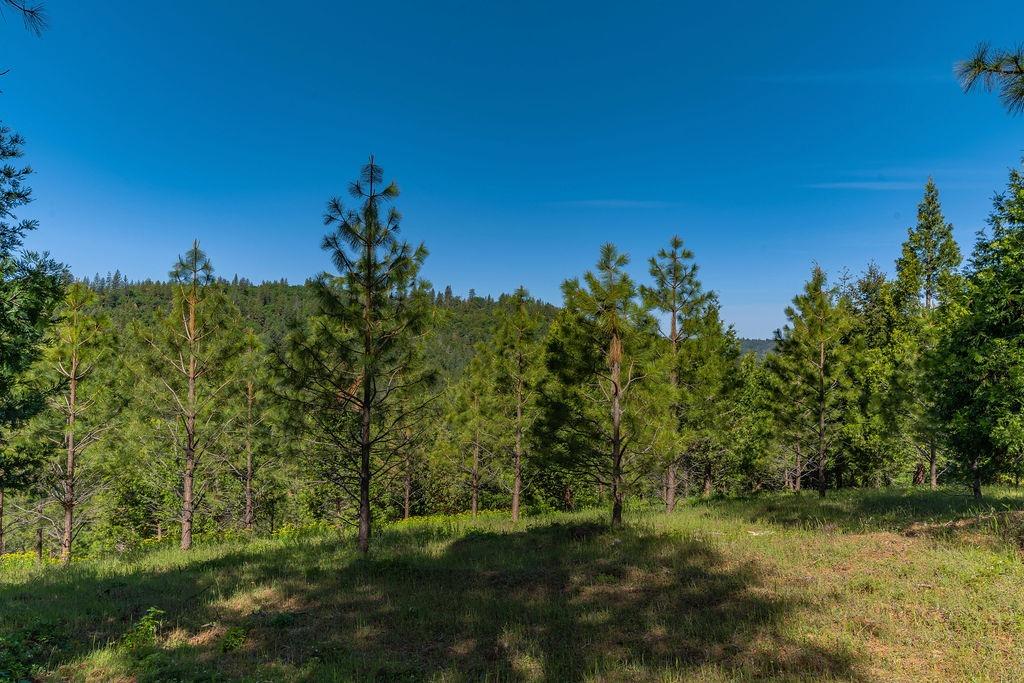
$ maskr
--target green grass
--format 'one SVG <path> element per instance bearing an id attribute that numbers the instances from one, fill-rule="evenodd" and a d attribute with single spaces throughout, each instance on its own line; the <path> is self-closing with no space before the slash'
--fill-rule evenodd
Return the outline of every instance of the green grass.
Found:
<path id="1" fill-rule="evenodd" d="M 329 536 L 228 543 L 200 547 L 185 557 L 172 550 L 157 550 L 133 562 L 81 562 L 67 569 L 6 566 L 0 577 L 0 666 L 45 680 L 254 680 L 514 681 L 935 680 L 1015 680 L 1024 666 L 1024 565 L 1018 552 L 1016 511 L 1023 501 L 1011 491 L 994 492 L 984 508 L 951 492 L 866 491 L 841 493 L 822 502 L 812 495 L 692 502 L 673 515 L 631 510 L 625 529 L 610 531 L 604 525 L 605 511 L 537 517 L 515 527 L 499 514 L 414 520 L 382 531 L 369 558 L 356 557 L 349 540 Z"/>

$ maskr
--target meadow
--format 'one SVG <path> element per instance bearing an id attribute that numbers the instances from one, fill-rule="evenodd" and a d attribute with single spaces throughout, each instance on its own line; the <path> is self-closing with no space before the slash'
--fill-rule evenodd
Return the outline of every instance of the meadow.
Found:
<path id="1" fill-rule="evenodd" d="M 981 506 L 962 491 L 882 490 L 839 491 L 823 501 L 812 495 L 765 495 L 747 499 L 687 500 L 673 515 L 641 507 L 627 510 L 625 528 L 609 529 L 604 510 L 534 516 L 514 525 L 502 513 L 414 519 L 383 528 L 369 556 L 360 557 L 346 534 L 288 532 L 275 538 L 198 543 L 190 553 L 159 547 L 122 560 L 77 561 L 67 568 L 37 565 L 29 558 L 12 554 L 0 566 L 0 679 L 93 681 L 248 681 L 376 680 L 611 681 L 840 680 L 845 681 L 1014 680 L 1024 667 L 1024 568 L 1020 553 L 1019 492 L 994 489 Z"/>

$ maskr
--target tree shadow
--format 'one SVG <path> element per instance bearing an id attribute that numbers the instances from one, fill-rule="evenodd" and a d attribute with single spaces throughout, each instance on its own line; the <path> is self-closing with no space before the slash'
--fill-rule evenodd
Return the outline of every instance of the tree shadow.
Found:
<path id="1" fill-rule="evenodd" d="M 354 559 L 328 542 L 256 551 L 245 549 L 174 570 L 113 577 L 70 575 L 0 588 L 0 604 L 24 607 L 23 600 L 44 602 L 55 644 L 40 663 L 68 678 L 86 671 L 81 659 L 122 636 L 151 603 L 166 611 L 162 645 L 149 651 L 104 660 L 141 680 L 271 677 L 277 680 L 498 680 L 526 681 L 643 680 L 654 678 L 755 678 L 867 680 L 856 654 L 798 642 L 788 635 L 787 620 L 801 604 L 773 593 L 767 585 L 771 577 L 761 566 L 728 558 L 703 541 L 625 528 L 612 531 L 598 524 L 548 524 L 510 533 L 471 532 L 438 552 L 399 535 L 366 559 Z M 16 625 L 0 618 L 0 637 Z"/>
<path id="2" fill-rule="evenodd" d="M 746 498 L 701 500 L 695 503 L 698 507 L 755 523 L 762 522 L 793 528 L 809 528 L 851 533 L 886 531 L 902 533 L 922 527 L 939 528 L 948 523 L 997 511 L 1007 512 L 1020 510 L 1024 505 L 1024 494 L 1003 490 L 992 491 L 980 501 L 973 499 L 968 492 L 952 489 L 928 490 L 917 488 L 895 488 L 831 490 L 824 500 L 813 491 L 755 496 Z"/>

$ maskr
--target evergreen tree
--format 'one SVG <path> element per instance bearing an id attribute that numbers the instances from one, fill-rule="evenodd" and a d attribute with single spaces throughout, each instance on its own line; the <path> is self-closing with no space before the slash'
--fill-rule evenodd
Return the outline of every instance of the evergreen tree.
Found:
<path id="1" fill-rule="evenodd" d="M 687 320 L 688 338 L 682 343 L 677 359 L 680 404 L 673 412 L 674 422 L 679 425 L 681 446 L 687 461 L 684 472 L 688 482 L 692 472 L 701 476 L 703 495 L 711 495 L 715 481 L 731 468 L 730 456 L 737 455 L 736 434 L 744 417 L 741 411 L 740 393 L 743 387 L 740 371 L 740 348 L 734 332 L 721 321 L 718 302 L 711 296 L 700 314 Z"/>
<path id="2" fill-rule="evenodd" d="M 273 406 L 267 355 L 263 342 L 252 328 L 247 328 L 242 334 L 241 346 L 237 360 L 237 374 L 239 379 L 231 393 L 237 415 L 234 422 L 237 435 L 232 439 L 231 450 L 235 456 L 228 459 L 228 465 L 242 489 L 242 527 L 250 532 L 255 528 L 257 503 L 260 485 L 265 478 L 264 471 L 274 458 L 272 416 Z"/>
<path id="3" fill-rule="evenodd" d="M 168 275 L 174 284 L 171 312 L 141 332 L 152 352 L 147 359 L 150 376 L 164 391 L 169 401 L 161 404 L 173 448 L 171 452 L 180 455 L 179 481 L 181 538 L 180 549 L 191 549 L 196 508 L 204 491 L 197 486 L 196 474 L 207 453 L 216 452 L 230 423 L 223 412 L 224 391 L 233 379 L 230 363 L 237 351 L 239 340 L 229 333 L 237 325 L 238 313 L 214 279 L 212 262 L 194 240 L 192 247 L 180 258 Z"/>
<path id="4" fill-rule="evenodd" d="M 1024 113 L 1024 48 L 992 50 L 987 44 L 982 44 L 977 47 L 974 55 L 969 59 L 959 62 L 956 66 L 956 73 L 965 92 L 970 92 L 979 82 L 988 91 L 999 89 L 1001 102 L 1011 114 Z"/>
<path id="5" fill-rule="evenodd" d="M 498 415 L 495 403 L 495 388 L 493 372 L 493 359 L 486 346 L 480 344 L 461 381 L 449 390 L 450 406 L 447 421 L 452 439 L 451 446 L 455 460 L 468 481 L 470 496 L 470 512 L 474 517 L 478 514 L 482 487 L 493 479 L 492 464 L 498 434 L 501 430 L 497 423 Z"/>
<path id="6" fill-rule="evenodd" d="M 22 247 L 25 234 L 37 227 L 37 221 L 17 218 L 17 210 L 32 201 L 32 192 L 26 183 L 33 170 L 28 166 L 15 166 L 22 155 L 23 139 L 0 122 L 0 257 L 0 392 L 0 554 L 4 549 L 4 500 L 6 493 L 26 488 L 37 472 L 41 456 L 36 449 L 23 450 L 12 445 L 12 432 L 44 408 L 45 391 L 30 381 L 29 374 L 41 351 L 41 345 L 63 291 L 64 268 L 45 255 L 24 251 Z"/>
<path id="7" fill-rule="evenodd" d="M 669 409 L 673 416 L 667 437 L 669 453 L 665 467 L 664 497 L 667 511 L 671 512 L 675 509 L 677 489 L 677 470 L 684 455 L 679 447 L 681 426 L 686 417 L 683 413 L 683 402 L 680 398 L 679 369 L 680 346 L 694 335 L 693 327 L 701 325 L 710 297 L 702 288 L 697 276 L 697 266 L 693 261 L 694 253 L 685 247 L 682 238 L 673 235 L 668 247 L 660 250 L 656 256 L 649 259 L 649 270 L 654 282 L 654 287 L 640 287 L 646 305 L 668 317 L 667 329 L 660 330 L 667 341 L 667 362 L 668 372 L 666 392 L 670 402 Z"/>
<path id="8" fill-rule="evenodd" d="M 415 249 L 398 238 L 401 216 L 393 206 L 382 216 L 383 206 L 397 198 L 399 191 L 395 183 L 383 184 L 383 173 L 372 157 L 350 189 L 350 194 L 362 204 L 358 210 L 346 210 L 339 198 L 330 199 L 323 222 L 336 228 L 324 238 L 323 245 L 340 273 L 336 275 L 322 274 L 313 284 L 320 310 L 307 328 L 293 336 L 288 362 L 292 400 L 303 408 L 305 425 L 323 446 L 315 450 L 321 457 L 320 473 L 358 504 L 358 549 L 368 552 L 371 529 L 371 498 L 373 475 L 392 472 L 410 438 L 405 430 L 422 406 L 400 402 L 401 395 L 425 380 L 417 362 L 417 337 L 423 330 L 427 318 L 426 284 L 417 278 L 427 250 L 421 245 Z"/>
<path id="9" fill-rule="evenodd" d="M 931 391 L 927 385 L 926 358 L 937 343 L 942 323 L 940 306 L 948 293 L 955 290 L 958 281 L 957 270 L 961 261 L 961 255 L 952 233 L 953 226 L 945 221 L 941 208 L 938 191 L 930 178 L 925 187 L 924 196 L 918 208 L 917 225 L 909 230 L 897 263 L 897 290 L 902 324 L 894 331 L 893 342 L 899 366 L 894 369 L 894 384 L 899 393 L 898 409 L 914 443 L 927 465 L 931 488 L 937 489 L 939 449 L 942 425 L 936 422 Z"/>
<path id="10" fill-rule="evenodd" d="M 851 399 L 845 419 L 846 427 L 845 447 L 835 460 L 835 476 L 837 483 L 872 485 L 891 482 L 897 471 L 905 464 L 907 446 L 900 427 L 907 422 L 906 408 L 898 387 L 900 377 L 898 337 L 899 327 L 903 321 L 898 304 L 897 288 L 873 262 L 862 275 L 841 293 L 852 317 L 848 342 L 851 388 Z"/>
<path id="11" fill-rule="evenodd" d="M 963 292 L 945 303 L 947 330 L 932 355 L 931 367 L 937 417 L 941 420 L 960 469 L 970 479 L 974 496 L 980 499 L 982 482 L 993 479 L 1003 472 L 1019 469 L 1019 462 L 1024 453 L 1024 316 L 1024 173 L 1015 169 L 1010 172 L 1007 192 L 996 196 L 987 233 L 982 234 L 975 246 Z"/>
<path id="12" fill-rule="evenodd" d="M 529 296 L 525 288 L 521 287 L 503 303 L 497 314 L 497 328 L 493 341 L 495 351 L 496 375 L 495 389 L 499 408 L 509 422 L 512 433 L 512 466 L 511 515 L 513 523 L 519 520 L 523 490 L 523 467 L 528 436 L 536 419 L 536 401 L 543 365 L 543 352 L 540 317 L 528 306 Z"/>
<path id="13" fill-rule="evenodd" d="M 842 436 L 842 430 L 851 395 L 850 381 L 848 376 L 849 350 L 846 342 L 851 323 L 846 304 L 827 288 L 826 274 L 816 265 L 803 291 L 786 310 L 788 322 L 775 336 L 777 352 L 767 358 L 772 373 L 780 420 L 795 443 L 798 459 L 805 448 L 812 448 L 819 494 L 824 498 L 827 490 L 830 457 Z M 797 465 L 797 477 L 801 474 L 802 465 Z"/>
<path id="14" fill-rule="evenodd" d="M 639 299 L 637 287 L 624 270 L 629 258 L 618 252 L 612 244 L 604 244 L 595 271 L 586 272 L 582 282 L 576 278 L 563 283 L 564 308 L 549 333 L 547 356 L 548 379 L 543 396 L 543 416 L 539 434 L 554 465 L 588 474 L 601 486 L 610 487 L 612 497 L 611 525 L 621 525 L 626 490 L 648 472 L 653 440 L 649 427 L 650 416 L 642 389 L 657 324 Z"/>
<path id="15" fill-rule="evenodd" d="M 79 507 L 97 492 L 102 481 L 98 467 L 83 468 L 82 457 L 108 432 L 119 409 L 120 400 L 116 392 L 117 378 L 110 362 L 109 321 L 103 316 L 94 312 L 98 296 L 81 283 L 75 283 L 68 289 L 60 315 L 44 358 L 45 372 L 58 380 L 60 389 L 53 397 L 54 410 L 43 417 L 44 438 L 52 440 L 60 447 L 61 455 L 53 462 L 51 474 L 46 480 L 51 498 L 57 502 L 62 513 L 59 525 L 61 562 L 66 564 L 71 560 L 73 542 L 81 527 L 81 521 L 75 517 Z"/>

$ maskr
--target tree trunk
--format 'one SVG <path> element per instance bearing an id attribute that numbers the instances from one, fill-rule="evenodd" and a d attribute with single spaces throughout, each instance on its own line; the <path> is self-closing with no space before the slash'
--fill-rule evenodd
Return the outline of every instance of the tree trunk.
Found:
<path id="1" fill-rule="evenodd" d="M 623 486 L 621 428 L 622 409 L 621 404 L 621 361 L 622 351 L 621 342 L 617 335 L 613 334 L 609 351 L 609 358 L 611 367 L 612 401 L 611 409 L 612 427 L 612 479 L 611 483 L 613 500 L 611 524 L 614 528 L 622 525 L 622 512 L 624 495 Z"/>
<path id="2" fill-rule="evenodd" d="M 73 352 L 71 359 L 71 365 L 69 374 L 68 399 L 68 410 L 65 439 L 66 451 L 66 457 L 62 503 L 64 518 L 61 540 L 61 551 L 60 560 L 62 565 L 67 565 L 71 560 L 73 537 L 74 511 L 76 506 L 75 491 L 75 481 L 76 449 L 74 429 L 76 418 L 78 374 L 78 354 Z"/>
<path id="3" fill-rule="evenodd" d="M 471 484 L 471 511 L 474 518 L 477 516 L 479 503 L 479 490 L 480 482 L 479 471 L 480 449 L 478 436 L 474 441 L 472 453 Z"/>
<path id="4" fill-rule="evenodd" d="M 517 386 L 516 427 L 515 427 L 512 501 L 511 516 L 512 522 L 518 522 L 520 514 L 520 503 L 522 484 L 522 469 L 523 397 L 522 382 L 520 381 Z"/>
<path id="5" fill-rule="evenodd" d="M 673 464 L 668 467 L 666 472 L 665 487 L 665 499 L 666 511 L 670 513 L 674 512 L 676 505 L 676 491 L 677 487 L 676 476 L 677 465 Z"/>
<path id="6" fill-rule="evenodd" d="M 803 463 L 801 446 L 798 442 L 795 446 L 795 465 L 794 480 L 793 484 L 794 492 L 800 493 L 802 486 Z"/>
<path id="7" fill-rule="evenodd" d="M 362 414 L 359 484 L 359 512 L 358 535 L 358 550 L 364 554 L 368 553 L 371 530 L 370 487 L 371 472 L 370 463 L 371 449 L 370 434 L 371 417 L 369 403 L 369 388 L 364 388 L 364 403 L 361 410 Z"/>
<path id="8" fill-rule="evenodd" d="M 411 489 L 412 485 L 411 458 L 407 453 L 405 473 L 403 484 L 403 520 L 409 520 L 411 513 Z"/>
<path id="9" fill-rule="evenodd" d="M 6 551 L 5 526 L 4 510 L 5 496 L 5 490 L 0 486 L 0 555 L 4 555 Z"/>
<path id="10" fill-rule="evenodd" d="M 181 520 L 182 528 L 181 532 L 180 549 L 186 551 L 192 547 L 192 527 L 194 508 L 194 481 L 195 459 L 194 452 L 191 446 L 186 446 L 185 463 L 183 477 L 183 490 Z"/>
<path id="11" fill-rule="evenodd" d="M 245 441 L 246 467 L 244 478 L 244 505 L 243 526 L 248 531 L 252 531 L 254 527 L 254 497 L 253 492 L 254 470 L 254 458 L 252 436 L 254 398 L 254 384 L 251 380 L 246 383 L 247 415 L 247 424 Z"/>
<path id="12" fill-rule="evenodd" d="M 827 453 L 825 424 L 827 391 L 825 385 L 825 346 L 822 341 L 819 345 L 820 354 L 819 375 L 820 386 L 819 391 L 818 440 L 818 461 L 817 465 L 818 475 L 818 489 L 820 497 L 825 498 L 827 489 L 826 470 L 826 457 Z"/>
<path id="13" fill-rule="evenodd" d="M 972 489 L 973 497 L 978 500 L 982 499 L 981 478 L 980 464 L 977 458 L 973 459 L 971 464 L 972 474 Z"/>
<path id="14" fill-rule="evenodd" d="M 180 549 L 186 551 L 192 547 L 192 531 L 194 511 L 194 477 L 196 465 L 196 424 L 197 382 L 198 370 L 195 349 L 198 343 L 196 325 L 196 301 L 193 297 L 189 302 L 189 315 L 186 332 L 189 343 L 189 361 L 187 377 L 188 389 L 185 422 L 186 440 L 183 479 L 181 522 L 182 526 Z"/>
<path id="15" fill-rule="evenodd" d="M 937 490 L 937 480 L 938 476 L 937 465 L 937 449 L 934 443 L 930 443 L 929 446 L 930 481 L 930 486 L 933 491 Z"/>

